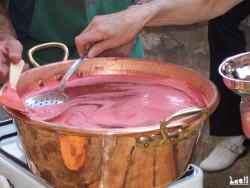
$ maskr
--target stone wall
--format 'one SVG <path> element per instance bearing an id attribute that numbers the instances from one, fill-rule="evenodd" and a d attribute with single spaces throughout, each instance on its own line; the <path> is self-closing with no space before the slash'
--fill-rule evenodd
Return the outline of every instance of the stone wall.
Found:
<path id="1" fill-rule="evenodd" d="M 167 26 L 161 27 L 145 28 L 141 34 L 145 52 L 146 58 L 152 60 L 173 63 L 190 68 L 198 72 L 202 73 L 205 77 L 209 78 L 209 50 L 207 38 L 207 22 L 184 26 Z M 250 174 L 250 156 L 249 152 L 246 156 L 240 159 L 230 168 L 224 171 L 213 173 L 208 173 L 204 172 L 204 188 L 225 188 L 230 187 L 229 182 L 230 181 L 229 177 L 237 178 L 241 178 Z M 203 128 L 199 143 L 192 163 L 198 166 L 201 161 L 210 153 L 218 142 L 218 137 L 211 137 L 208 130 L 209 122 L 207 121 Z M 246 33 L 247 49 L 250 50 L 250 16 L 242 22 L 241 27 Z"/>
<path id="2" fill-rule="evenodd" d="M 199 24 L 184 26 L 170 26 L 162 27 L 146 28 L 142 33 L 142 40 L 144 47 L 146 58 L 147 59 L 172 63 L 178 64 L 187 67 L 191 68 L 208 76 L 209 60 L 209 51 L 207 41 L 207 27 L 206 23 L 199 23 Z"/>

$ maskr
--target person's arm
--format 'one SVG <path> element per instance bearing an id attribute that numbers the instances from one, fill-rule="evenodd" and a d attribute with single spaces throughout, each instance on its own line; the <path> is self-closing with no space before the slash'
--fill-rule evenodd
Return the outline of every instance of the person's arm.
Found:
<path id="1" fill-rule="evenodd" d="M 14 29 L 9 18 L 7 8 L 7 0 L 1 0 L 0 3 L 0 26 L 1 24 L 0 31 L 0 35 L 9 35 L 13 37 L 16 37 L 16 34 Z"/>
<path id="2" fill-rule="evenodd" d="M 0 0 L 0 83 L 4 83 L 8 78 L 9 68 L 10 61 L 14 62 L 18 62 L 21 61 L 23 48 L 21 44 L 16 38 L 16 34 L 15 30 L 10 21 L 7 9 L 7 0 Z"/>
<path id="3" fill-rule="evenodd" d="M 139 12 L 144 12 L 145 26 L 150 26 L 171 25 L 180 25 L 196 23 L 201 21 L 205 21 L 221 15 L 233 7 L 244 0 L 154 0 L 144 4 L 140 7 L 137 7 Z"/>
<path id="4" fill-rule="evenodd" d="M 181 25 L 194 23 L 211 19 L 224 13 L 232 7 L 243 0 L 153 0 L 149 2 L 146 0 L 141 0 L 142 5 L 131 6 L 127 9 L 119 12 L 107 15 L 99 16 L 94 17 L 94 18 L 88 26 L 80 35 L 75 38 L 75 42 L 78 50 L 79 55 L 82 55 L 85 50 L 87 45 L 95 43 L 94 44 L 89 51 L 88 55 L 89 59 L 94 57 L 106 50 L 118 47 L 132 40 L 146 26 L 175 25 Z"/>

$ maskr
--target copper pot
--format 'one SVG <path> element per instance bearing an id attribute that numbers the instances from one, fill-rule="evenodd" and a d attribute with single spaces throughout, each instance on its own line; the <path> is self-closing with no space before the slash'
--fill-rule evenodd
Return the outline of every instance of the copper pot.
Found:
<path id="1" fill-rule="evenodd" d="M 128 128 L 106 129 L 87 130 L 79 128 L 67 127 L 62 125 L 39 121 L 30 118 L 16 111 L 4 108 L 16 121 L 21 142 L 26 155 L 29 167 L 33 173 L 47 182 L 57 187 L 91 187 L 118 188 L 122 187 L 131 188 L 144 188 L 161 187 L 172 182 L 181 176 L 192 158 L 202 126 L 209 115 L 214 111 L 218 104 L 219 98 L 217 90 L 213 83 L 200 74 L 189 69 L 173 64 L 126 58 L 96 58 L 83 63 L 75 72 L 71 79 L 80 79 L 85 75 L 113 75 L 117 74 L 136 75 L 140 74 L 144 76 L 160 78 L 171 78 L 179 80 L 195 88 L 206 98 L 208 105 L 204 108 L 197 107 L 182 110 L 163 120 L 161 124 L 154 126 L 135 128 Z M 49 83 L 62 77 L 74 61 L 70 60 L 68 61 L 63 61 L 39 67 L 32 69 L 22 74 L 17 85 L 18 94 L 22 96 L 28 91 L 41 87 Z M 168 127 L 173 121 L 175 125 Z"/>

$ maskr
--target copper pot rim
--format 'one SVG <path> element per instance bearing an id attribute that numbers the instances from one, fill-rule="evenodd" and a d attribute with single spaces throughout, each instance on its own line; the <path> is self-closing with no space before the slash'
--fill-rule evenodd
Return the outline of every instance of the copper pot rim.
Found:
<path id="1" fill-rule="evenodd" d="M 84 136 L 98 136 L 96 137 L 103 136 L 125 136 L 134 137 L 138 136 L 138 137 L 147 135 L 156 134 L 160 134 L 168 132 L 168 133 L 173 134 L 173 133 L 179 135 L 179 131 L 183 132 L 186 134 L 185 138 L 193 134 L 192 132 L 199 129 L 199 126 L 203 124 L 206 119 L 209 115 L 209 112 L 207 108 L 199 108 L 193 107 L 197 110 L 202 109 L 202 110 L 198 112 L 194 112 L 193 116 L 187 118 L 190 122 L 188 123 L 180 121 L 181 122 L 170 122 L 175 119 L 176 119 L 175 114 L 181 112 L 179 111 L 170 116 L 158 124 L 147 126 L 136 127 L 126 128 L 92 128 L 88 129 L 81 127 L 71 127 L 64 125 L 41 121 L 29 118 L 29 117 L 16 111 L 7 109 L 8 108 L 2 108 L 13 117 L 15 121 L 19 121 L 20 124 L 24 123 L 26 127 L 27 126 L 31 126 L 41 130 L 67 135 Z M 193 108 L 182 109 L 184 110 L 188 110 Z M 164 122 L 169 121 L 165 126 Z M 186 115 L 185 113 L 182 117 Z M 181 137 L 182 139 L 185 137 Z"/>
<path id="2" fill-rule="evenodd" d="M 40 129 L 48 130 L 54 132 L 60 132 L 66 134 L 73 134 L 77 135 L 81 134 L 92 135 L 133 135 L 141 133 L 151 133 L 159 130 L 160 123 L 153 125 L 141 127 L 123 128 L 93 128 L 89 129 L 76 127 L 71 127 L 53 123 L 49 122 L 41 121 L 31 118 L 19 112 L 3 107 L 4 110 L 12 117 L 16 120 L 24 122 L 28 124 L 36 127 Z M 187 71 L 205 80 L 209 83 L 212 88 L 214 92 L 214 98 L 210 101 L 206 107 L 209 115 L 214 111 L 218 104 L 219 94 L 215 85 L 209 79 L 205 78 L 202 74 L 195 71 L 186 67 L 181 66 L 176 64 L 172 64 L 167 62 L 159 62 L 142 59 L 128 58 L 122 58 L 110 57 L 108 58 L 94 58 L 90 60 L 95 61 L 114 61 L 112 62 L 121 61 L 131 61 L 135 63 L 140 63 L 144 62 L 158 64 L 161 66 L 164 65 L 176 67 L 178 69 L 182 69 Z M 68 65 L 72 64 L 75 60 L 63 60 L 65 61 L 60 61 L 50 64 L 34 68 L 29 70 L 21 75 L 21 77 L 25 76 L 27 73 L 31 74 L 44 69 L 54 67 L 52 66 Z"/>

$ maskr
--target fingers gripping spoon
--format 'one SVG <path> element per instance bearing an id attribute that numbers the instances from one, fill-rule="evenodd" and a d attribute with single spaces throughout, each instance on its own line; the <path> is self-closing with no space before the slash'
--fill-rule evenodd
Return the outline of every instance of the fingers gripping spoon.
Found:
<path id="1" fill-rule="evenodd" d="M 28 112 L 28 110 L 26 106 L 24 104 L 19 97 L 17 92 L 16 90 L 16 86 L 19 78 L 22 72 L 24 64 L 24 62 L 22 59 L 20 62 L 16 63 L 11 63 L 10 65 L 9 82 L 6 86 L 2 92 L 2 95 L 0 95 L 0 104 L 7 107 L 24 113 Z"/>

